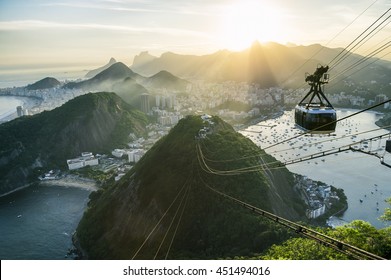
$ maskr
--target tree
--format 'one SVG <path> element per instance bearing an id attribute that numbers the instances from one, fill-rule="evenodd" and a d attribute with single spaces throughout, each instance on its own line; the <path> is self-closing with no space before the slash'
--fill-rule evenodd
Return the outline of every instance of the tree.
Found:
<path id="1" fill-rule="evenodd" d="M 383 215 L 379 218 L 382 220 L 385 221 L 391 221 L 391 208 L 386 208 Z M 391 197 L 387 199 L 387 201 L 391 206 Z"/>

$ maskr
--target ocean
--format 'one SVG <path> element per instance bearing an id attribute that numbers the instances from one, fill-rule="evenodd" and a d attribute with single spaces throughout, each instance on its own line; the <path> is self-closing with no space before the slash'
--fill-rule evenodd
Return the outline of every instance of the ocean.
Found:
<path id="1" fill-rule="evenodd" d="M 22 99 L 18 97 L 8 96 L 0 96 L 0 120 L 12 114 L 16 113 L 16 107 L 19 106 L 23 105 L 23 103 L 24 103 Z"/>
<path id="2" fill-rule="evenodd" d="M 47 260 L 66 259 L 71 257 L 66 254 L 72 247 L 72 236 L 82 216 L 88 201 L 88 197 L 91 191 L 87 189 L 72 187 L 66 187 L 54 185 L 47 185 L 43 186 L 37 184 L 10 194 L 0 198 L 0 259 L 25 260 Z"/>
<path id="3" fill-rule="evenodd" d="M 89 70 L 85 69 L 85 66 L 61 66 L 57 67 L 46 67 L 30 69 L 30 68 L 17 69 L 11 70 L 0 67 L 0 88 L 19 87 L 27 86 L 47 77 L 53 77 L 60 81 L 81 79 L 86 75 Z M 94 69 L 98 67 L 95 65 L 87 65 L 86 67 L 90 69 Z"/>

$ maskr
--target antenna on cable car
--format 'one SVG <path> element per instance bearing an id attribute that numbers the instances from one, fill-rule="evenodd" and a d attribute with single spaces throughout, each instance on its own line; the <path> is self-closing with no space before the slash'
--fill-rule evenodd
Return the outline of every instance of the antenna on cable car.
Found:
<path id="1" fill-rule="evenodd" d="M 295 121 L 297 125 L 306 130 L 315 130 L 315 133 L 327 133 L 335 131 L 336 123 L 336 112 L 332 105 L 324 94 L 321 86 L 329 82 L 328 66 L 318 66 L 315 72 L 311 75 L 306 72 L 305 80 L 311 87 L 309 92 L 305 96 L 298 104 L 295 109 Z M 309 102 L 305 101 L 309 99 Z"/>

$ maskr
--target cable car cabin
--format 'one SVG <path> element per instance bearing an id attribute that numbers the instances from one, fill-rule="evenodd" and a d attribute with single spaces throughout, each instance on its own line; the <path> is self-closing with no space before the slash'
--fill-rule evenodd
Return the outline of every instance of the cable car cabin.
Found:
<path id="1" fill-rule="evenodd" d="M 314 133 L 329 133 L 335 131 L 336 125 L 336 111 L 332 107 L 316 106 L 310 106 L 312 107 L 301 105 L 297 105 L 295 108 L 295 123 L 302 128 L 306 130 L 315 130 Z"/>
<path id="2" fill-rule="evenodd" d="M 320 65 L 312 75 L 306 75 L 305 81 L 311 86 L 310 90 L 302 100 L 298 104 L 295 108 L 295 123 L 300 127 L 313 133 L 329 133 L 335 131 L 337 118 L 335 110 L 322 91 L 322 85 L 328 83 L 329 75 L 327 72 L 329 68 L 328 66 L 324 67 Z"/>

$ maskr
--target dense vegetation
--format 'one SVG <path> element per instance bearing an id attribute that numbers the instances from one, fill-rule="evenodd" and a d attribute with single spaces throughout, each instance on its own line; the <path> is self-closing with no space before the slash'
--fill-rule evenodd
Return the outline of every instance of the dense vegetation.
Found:
<path id="1" fill-rule="evenodd" d="M 46 172 L 45 168 L 66 168 L 66 159 L 78 156 L 81 152 L 90 151 L 94 153 L 108 153 L 114 148 L 122 147 L 128 140 L 129 133 L 143 134 L 147 120 L 146 116 L 129 105 L 113 93 L 105 93 L 92 93 L 81 96 L 69 101 L 61 107 L 32 116 L 22 117 L 0 125 L 0 180 L 1 192 L 18 187 L 36 178 L 40 172 Z"/>
<path id="2" fill-rule="evenodd" d="M 211 191 L 207 185 L 264 209 L 276 212 L 289 218 L 298 219 L 304 215 L 304 206 L 292 189 L 293 176 L 285 168 L 274 172 L 279 188 L 271 184 L 262 172 L 247 173 L 239 176 L 216 176 L 205 173 L 200 167 L 196 150 L 196 142 L 201 142 L 208 157 L 220 160 L 250 155 L 261 152 L 251 141 L 236 132 L 228 125 L 219 119 L 214 119 L 213 132 L 205 140 L 196 140 L 199 130 L 206 125 L 200 117 L 189 116 L 178 123 L 169 134 L 152 147 L 130 172 L 117 183 L 109 184 L 97 192 L 92 193 L 88 208 L 77 229 L 77 237 L 82 247 L 91 259 L 121 259 L 132 258 L 143 242 L 148 234 L 152 232 L 151 236 L 136 256 L 142 259 L 163 258 L 169 250 L 168 258 L 185 259 L 195 258 L 200 259 L 222 258 L 258 254 L 273 244 L 286 240 L 292 234 L 261 217 L 256 216 Z M 257 162 L 254 158 L 241 161 L 240 166 L 252 165 Z M 176 209 L 182 216 L 180 223 L 175 215 Z M 187 203 L 185 208 L 179 206 L 181 198 Z M 236 164 L 226 164 L 226 168 L 236 168 Z M 275 159 L 264 155 L 266 161 Z M 173 238 L 172 247 L 168 250 L 171 238 Z M 223 168 L 223 165 L 215 165 L 214 168 Z M 155 232 L 151 230 L 158 224 Z M 178 195 L 178 201 L 173 199 Z M 168 236 L 163 243 L 164 236 Z"/>
<path id="3" fill-rule="evenodd" d="M 381 229 L 377 229 L 368 223 L 363 221 L 356 220 L 344 226 L 338 227 L 335 229 L 318 229 L 319 231 L 323 231 L 329 236 L 378 255 L 391 260 L 391 227 Z M 288 259 L 301 260 L 316 259 L 320 260 L 337 259 L 349 259 L 347 255 L 338 252 L 328 247 L 323 246 L 316 242 L 316 241 L 303 238 L 292 238 L 280 245 L 274 245 L 264 254 L 257 258 L 264 259 Z"/>

